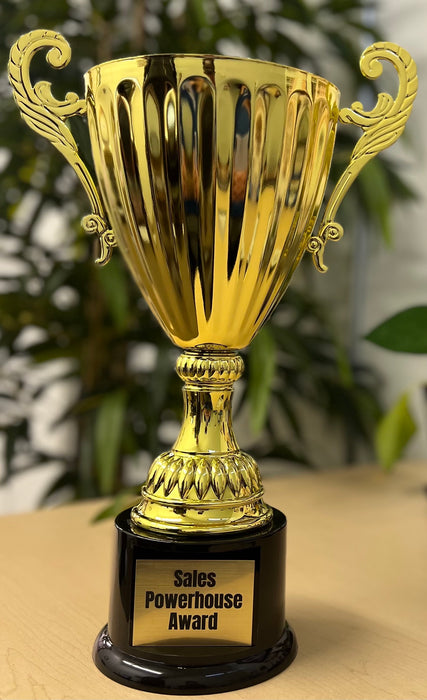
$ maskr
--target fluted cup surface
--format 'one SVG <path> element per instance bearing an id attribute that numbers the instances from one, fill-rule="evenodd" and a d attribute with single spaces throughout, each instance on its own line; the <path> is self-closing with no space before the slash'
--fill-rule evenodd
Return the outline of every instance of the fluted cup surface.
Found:
<path id="1" fill-rule="evenodd" d="M 330 82 L 303 71 L 266 62 L 211 56 L 155 55 L 108 62 L 94 67 L 86 75 L 88 123 L 98 184 L 115 237 L 136 282 L 157 319 L 172 340 L 182 348 L 214 346 L 236 349 L 247 346 L 282 296 L 303 253 L 322 201 L 332 157 L 338 113 L 339 90 Z"/>

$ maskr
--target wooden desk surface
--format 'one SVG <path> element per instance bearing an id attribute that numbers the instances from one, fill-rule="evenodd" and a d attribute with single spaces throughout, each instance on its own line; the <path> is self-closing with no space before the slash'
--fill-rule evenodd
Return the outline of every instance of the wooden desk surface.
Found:
<path id="1" fill-rule="evenodd" d="M 376 468 L 359 467 L 348 470 L 265 480 L 267 500 L 288 515 L 287 615 L 297 634 L 300 650 L 290 669 L 262 684 L 218 696 L 225 700 L 251 699 L 376 700 L 427 698 L 427 463 L 403 464 L 389 477 Z M 107 618 L 113 526 L 111 521 L 90 526 L 90 518 L 101 507 L 98 501 L 35 513 L 0 518 L 0 698 L 7 700 L 100 700 L 153 698 L 157 697 L 117 685 L 98 672 L 91 660 L 91 649 L 96 634 Z"/>

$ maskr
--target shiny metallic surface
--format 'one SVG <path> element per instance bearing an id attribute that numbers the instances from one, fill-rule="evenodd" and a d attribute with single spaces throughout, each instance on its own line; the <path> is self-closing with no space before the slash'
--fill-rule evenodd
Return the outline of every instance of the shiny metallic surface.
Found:
<path id="1" fill-rule="evenodd" d="M 220 57 L 159 55 L 114 61 L 92 68 L 86 75 L 88 121 L 99 188 L 117 241 L 137 284 L 169 337 L 182 348 L 193 348 L 213 344 L 225 348 L 245 348 L 280 299 L 304 251 L 323 198 L 333 150 L 338 113 L 339 92 L 330 82 L 299 70 L 258 61 Z"/>
<path id="2" fill-rule="evenodd" d="M 252 646 L 253 632 L 254 585 L 255 565 L 254 560 L 220 560 L 180 559 L 178 564 L 176 559 L 140 559 L 135 562 L 135 594 L 133 610 L 132 646 L 181 646 L 199 647 L 206 643 L 210 647 L 238 646 Z M 195 578 L 199 572 L 209 572 L 214 581 L 197 583 L 197 579 L 183 589 L 176 587 L 180 580 L 175 581 L 177 568 L 179 573 L 188 572 Z M 155 605 L 154 596 L 160 597 L 181 598 L 171 610 L 171 605 L 161 605 L 161 600 Z M 227 596 L 233 600 L 237 592 L 241 602 L 235 607 L 217 599 Z M 176 619 L 183 616 L 195 624 L 195 629 L 191 625 L 178 627 Z M 193 604 L 194 595 L 197 590 L 199 602 Z M 216 599 L 215 604 L 210 607 L 209 598 Z M 204 601 L 205 596 L 208 600 L 207 606 Z"/>
<path id="3" fill-rule="evenodd" d="M 100 246 L 97 262 L 104 265 L 118 245 L 137 284 L 158 321 L 173 342 L 185 350 L 176 368 L 184 383 L 185 415 L 181 432 L 172 450 L 155 459 L 143 488 L 141 502 L 132 511 L 132 528 L 181 533 L 231 532 L 260 526 L 272 520 L 272 509 L 262 501 L 263 490 L 256 462 L 238 448 L 231 424 L 232 385 L 244 369 L 236 350 L 247 346 L 281 298 L 305 250 L 310 252 L 319 271 L 327 270 L 322 258 L 327 240 L 338 240 L 344 231 L 334 216 L 350 185 L 367 162 L 402 135 L 417 89 L 416 66 L 408 53 L 395 44 L 379 41 L 362 54 L 361 71 L 370 80 L 382 72 L 381 61 L 389 61 L 398 72 L 399 86 L 396 98 L 380 92 L 376 106 L 367 112 L 359 102 L 339 112 L 339 91 L 331 82 L 298 69 L 255 60 L 206 55 L 156 55 L 116 60 L 93 67 L 86 75 L 86 100 L 71 92 L 61 101 L 52 96 L 50 83 L 41 81 L 32 86 L 29 66 L 36 52 L 48 48 L 47 61 L 59 69 L 70 61 L 70 48 L 63 36 L 50 30 L 37 30 L 20 37 L 10 50 L 9 75 L 17 104 L 25 121 L 59 150 L 75 170 L 89 198 L 93 212 L 82 219 L 86 231 L 97 234 Z M 338 120 L 360 126 L 363 130 L 350 161 L 331 196 L 318 235 L 313 230 L 324 197 Z M 99 191 L 81 157 L 66 120 L 86 112 Z"/>
<path id="4" fill-rule="evenodd" d="M 364 166 L 381 151 L 395 143 L 403 132 L 417 93 L 418 83 L 416 64 L 408 52 L 397 45 L 389 42 L 378 42 L 364 50 L 360 60 L 360 68 L 363 75 L 370 79 L 378 78 L 382 72 L 382 61 L 390 63 L 396 71 L 399 79 L 396 99 L 387 93 L 380 93 L 375 107 L 369 111 L 365 110 L 360 102 L 353 103 L 351 108 L 343 108 L 339 114 L 340 123 L 357 125 L 365 132 L 356 144 L 351 156 L 350 162 L 337 183 L 326 206 L 319 233 L 310 237 L 306 250 L 312 253 L 315 266 L 321 272 L 326 272 L 328 268 L 323 261 L 324 248 L 328 240 L 339 240 L 343 234 L 343 227 L 334 219 L 337 211 L 348 190 Z"/>
<path id="5" fill-rule="evenodd" d="M 51 30 L 35 30 L 20 37 L 11 48 L 8 66 L 8 73 L 14 96 L 23 118 L 29 126 L 53 144 L 65 158 L 77 174 L 90 202 L 92 213 L 82 218 L 82 225 L 86 232 L 99 236 L 100 252 L 96 262 L 102 265 L 108 262 L 113 248 L 116 244 L 115 237 L 109 226 L 102 203 L 92 176 L 79 153 L 77 143 L 65 122 L 69 117 L 86 114 L 86 101 L 74 93 L 67 93 L 65 100 L 58 100 L 52 95 L 50 82 L 40 81 L 33 87 L 30 76 L 30 66 L 32 59 L 38 51 L 49 49 L 45 60 L 53 67 L 59 69 L 68 65 L 71 55 L 71 47 L 62 35 Z"/>
<path id="6" fill-rule="evenodd" d="M 272 518 L 272 509 L 262 501 L 263 489 L 258 467 L 253 458 L 239 449 L 232 426 L 231 416 L 232 384 L 243 373 L 243 362 L 239 356 L 229 351 L 220 353 L 211 350 L 207 353 L 186 351 L 178 358 L 177 371 L 185 383 L 183 392 L 185 412 L 181 430 L 171 451 L 162 454 L 153 462 L 142 490 L 142 501 L 132 509 L 132 519 L 135 527 L 165 531 L 210 533 L 220 528 L 222 532 L 232 532 L 262 525 Z"/>

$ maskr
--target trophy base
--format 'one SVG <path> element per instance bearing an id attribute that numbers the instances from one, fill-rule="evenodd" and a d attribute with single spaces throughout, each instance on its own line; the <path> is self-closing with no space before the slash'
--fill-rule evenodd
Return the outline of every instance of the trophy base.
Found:
<path id="1" fill-rule="evenodd" d="M 297 652 L 296 638 L 285 617 L 284 593 L 285 586 L 286 522 L 284 514 L 274 508 L 272 520 L 262 527 L 232 534 L 212 535 L 180 535 L 134 529 L 129 508 L 116 517 L 117 549 L 114 567 L 109 620 L 96 639 L 93 653 L 94 661 L 99 670 L 114 681 L 137 689 L 167 694 L 186 695 L 229 691 L 259 683 L 281 672 L 293 661 Z"/>
<path id="2" fill-rule="evenodd" d="M 124 652 L 113 644 L 108 633 L 108 625 L 105 625 L 97 637 L 94 648 L 94 660 L 97 667 L 112 680 L 130 687 L 155 693 L 182 695 L 210 694 L 235 690 L 260 683 L 278 674 L 289 666 L 297 655 L 297 642 L 292 628 L 287 623 L 283 633 L 275 646 L 255 655 L 249 653 L 247 657 L 239 660 L 216 664 L 212 658 L 211 663 L 200 666 L 170 665 L 162 661 L 138 658 Z"/>

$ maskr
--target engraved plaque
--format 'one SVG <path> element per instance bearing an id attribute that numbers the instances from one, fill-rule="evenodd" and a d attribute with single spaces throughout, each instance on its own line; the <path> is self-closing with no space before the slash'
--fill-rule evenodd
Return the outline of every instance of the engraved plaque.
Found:
<path id="1" fill-rule="evenodd" d="M 136 561 L 133 627 L 133 646 L 145 645 L 214 646 L 250 646 L 252 642 L 254 573 L 254 560 L 146 560 L 141 559 Z"/>

